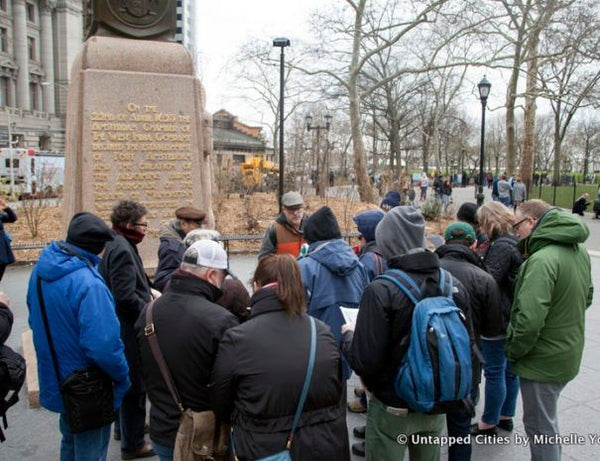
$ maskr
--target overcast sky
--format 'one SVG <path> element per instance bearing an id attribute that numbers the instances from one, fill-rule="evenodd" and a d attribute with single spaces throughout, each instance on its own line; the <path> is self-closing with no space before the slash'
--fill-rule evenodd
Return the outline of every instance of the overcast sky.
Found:
<path id="1" fill-rule="evenodd" d="M 207 110 L 212 113 L 220 109 L 225 109 L 240 117 L 241 121 L 251 124 L 258 121 L 249 105 L 231 97 L 226 84 L 227 74 L 226 63 L 235 56 L 241 44 L 251 36 L 269 40 L 282 36 L 290 38 L 293 47 L 294 43 L 293 38 L 305 36 L 308 32 L 307 22 L 311 12 L 317 7 L 334 0 L 256 0 L 252 1 L 224 1 L 202 2 L 198 16 L 198 47 L 200 62 L 200 73 L 207 95 Z"/>

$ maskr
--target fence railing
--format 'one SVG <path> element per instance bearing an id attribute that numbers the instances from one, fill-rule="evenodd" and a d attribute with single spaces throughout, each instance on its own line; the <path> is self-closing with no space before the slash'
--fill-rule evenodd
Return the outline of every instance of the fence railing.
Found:
<path id="1" fill-rule="evenodd" d="M 235 235 L 222 235 L 217 239 L 223 242 L 226 251 L 229 255 L 229 247 L 231 242 L 238 241 L 252 241 L 261 240 L 264 238 L 264 234 L 237 234 Z M 28 250 L 41 249 L 46 247 L 50 242 L 46 243 L 38 242 L 34 242 L 30 243 L 19 243 L 11 245 L 12 251 Z M 346 233 L 342 235 L 342 238 L 346 239 L 349 244 L 352 238 L 357 238 L 360 234 L 355 232 L 353 233 Z"/>

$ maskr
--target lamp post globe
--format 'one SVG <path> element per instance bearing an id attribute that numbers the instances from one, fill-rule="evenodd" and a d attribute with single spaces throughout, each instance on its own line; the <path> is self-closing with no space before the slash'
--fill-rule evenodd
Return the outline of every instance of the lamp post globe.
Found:
<path id="1" fill-rule="evenodd" d="M 478 84 L 478 88 L 482 109 L 481 136 L 479 166 L 480 166 L 478 186 L 477 203 L 478 207 L 482 206 L 484 202 L 484 193 L 483 189 L 484 173 L 484 161 L 485 125 L 485 113 L 487 101 L 491 88 L 491 84 L 484 75 L 483 79 Z"/>

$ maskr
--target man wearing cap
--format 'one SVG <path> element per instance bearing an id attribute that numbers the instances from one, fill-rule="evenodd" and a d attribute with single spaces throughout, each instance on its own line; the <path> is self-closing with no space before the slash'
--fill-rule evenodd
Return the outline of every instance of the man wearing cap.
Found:
<path id="1" fill-rule="evenodd" d="M 277 254 L 288 253 L 295 257 L 300 254 L 300 250 L 305 241 L 303 235 L 303 229 L 305 217 L 304 208 L 304 202 L 302 196 L 297 192 L 291 191 L 284 194 L 281 199 L 282 207 L 282 211 L 278 216 L 273 224 L 269 228 L 263 240 L 262 246 L 259 255 L 259 259 L 269 254 L 275 253 Z"/>
<path id="2" fill-rule="evenodd" d="M 104 250 L 106 242 L 113 240 L 112 232 L 101 219 L 90 213 L 77 213 L 69 223 L 66 241 L 53 242 L 44 249 L 32 272 L 27 295 L 27 303 L 29 311 L 29 324 L 33 332 L 33 340 L 36 351 L 41 405 L 47 409 L 60 414 L 59 426 L 62 434 L 61 459 L 85 459 L 106 460 L 111 424 L 81 433 L 73 434 L 65 415 L 65 409 L 49 346 L 47 334 L 42 318 L 41 305 L 37 286 L 39 278 L 52 341 L 56 354 L 60 376 L 64 378 L 76 370 L 97 366 L 114 380 L 114 409 L 119 408 L 124 395 L 130 385 L 128 364 L 126 360 L 113 298 L 97 268 L 100 259 L 98 255 Z"/>
<path id="3" fill-rule="evenodd" d="M 503 335 L 503 316 L 499 301 L 500 295 L 496 281 L 485 269 L 481 260 L 472 249 L 476 241 L 475 231 L 471 225 L 465 222 L 456 222 L 449 225 L 446 230 L 444 236 L 446 244 L 438 248 L 436 252 L 440 259 L 440 266 L 449 272 L 462 283 L 469 296 L 470 303 L 469 308 L 475 340 L 477 343 L 482 336 L 486 338 L 496 338 Z M 471 423 L 472 413 L 462 408 L 448 412 L 446 416 L 449 436 L 458 438 L 459 442 L 449 446 L 449 461 L 455 461 L 469 460 L 471 456 L 471 445 L 468 435 L 472 432 Z M 478 387 L 481 380 L 481 364 L 479 358 L 474 354 L 473 359 L 473 372 L 472 391 L 471 395 L 474 401 L 478 400 L 479 391 Z"/>
<path id="4" fill-rule="evenodd" d="M 367 416 L 366 439 L 366 460 L 401 460 L 408 448 L 411 461 L 416 461 L 440 459 L 440 445 L 435 443 L 413 443 L 411 437 L 415 434 L 434 437 L 440 435 L 444 424 L 443 416 L 426 414 L 409 411 L 407 403 L 398 397 L 394 389 L 394 382 L 398 368 L 406 353 L 409 343 L 414 303 L 391 281 L 377 277 L 365 290 L 361 300 L 356 325 L 344 324 L 344 346 L 350 365 L 362 379 L 371 393 Z M 404 271 L 419 285 L 424 297 L 439 296 L 440 268 L 438 255 L 425 250 L 425 220 L 415 207 L 399 206 L 389 211 L 376 227 L 375 234 L 378 248 L 390 267 Z M 459 281 L 454 279 L 453 299 L 458 307 L 465 310 L 468 305 L 468 297 Z"/>
<path id="5" fill-rule="evenodd" d="M 207 214 L 198 208 L 187 206 L 178 208 L 175 212 L 176 218 L 164 223 L 159 230 L 159 234 L 160 242 L 158 252 L 158 265 L 154 279 L 154 286 L 158 291 L 163 291 L 168 282 L 173 271 L 179 267 L 186 248 L 182 241 L 190 231 L 201 228 L 203 222 Z"/>
<path id="6" fill-rule="evenodd" d="M 210 411 L 208 385 L 219 342 L 224 331 L 239 324 L 235 316 L 214 302 L 221 296 L 220 287 L 227 273 L 228 262 L 226 252 L 219 243 L 211 240 L 201 240 L 194 243 L 186 250 L 179 270 L 173 273 L 168 291 L 153 303 L 153 321 L 160 349 L 175 383 L 184 408 L 199 411 Z M 161 460 L 172 457 L 181 414 L 168 389 L 152 353 L 148 339 L 145 334 L 146 307 L 136 323 L 137 339 L 142 359 L 145 385 L 152 405 L 150 413 L 150 437 Z"/>

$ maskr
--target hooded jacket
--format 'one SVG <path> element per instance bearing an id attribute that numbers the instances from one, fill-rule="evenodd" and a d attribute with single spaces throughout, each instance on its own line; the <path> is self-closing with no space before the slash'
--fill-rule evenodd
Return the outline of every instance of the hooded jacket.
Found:
<path id="1" fill-rule="evenodd" d="M 11 249 L 10 245 L 11 239 L 7 232 L 4 229 L 4 223 L 14 223 L 17 219 L 17 217 L 13 210 L 9 207 L 5 207 L 4 209 L 0 211 L 0 264 L 11 264 L 15 262 L 15 257 Z"/>
<path id="2" fill-rule="evenodd" d="M 341 326 L 346 323 L 339 306 L 358 308 L 362 294 L 369 282 L 367 271 L 347 243 L 341 239 L 323 241 L 317 241 L 310 244 L 306 255 L 299 260 L 303 284 L 306 290 L 307 298 L 308 313 L 329 325 L 338 345 L 341 345 Z M 344 360 L 344 379 L 348 379 L 351 373 L 349 366 Z"/>
<path id="3" fill-rule="evenodd" d="M 585 311 L 591 303 L 593 294 L 590 257 L 582 244 L 589 237 L 589 230 L 580 218 L 552 208 L 541 217 L 529 237 L 518 243 L 527 258 L 520 268 L 514 303 L 507 332 L 506 354 L 514 372 L 527 379 L 535 381 L 565 383 L 573 379 L 579 371 L 584 343 Z"/>
<path id="4" fill-rule="evenodd" d="M 77 257 L 62 249 L 57 242 L 52 242 L 42 253 L 32 272 L 27 293 L 27 303 L 29 311 L 29 324 L 32 329 L 37 358 L 38 374 L 40 385 L 40 402 L 46 409 L 60 413 L 65 412 L 42 318 L 36 283 L 38 275 L 42 280 L 42 291 L 61 381 L 76 370 L 84 369 L 96 365 L 112 378 L 115 383 L 114 407 L 119 409 L 124 394 L 130 386 L 128 365 L 126 360 L 113 298 L 96 267 L 99 261 L 98 256 L 72 246 L 82 257 Z M 69 246 L 65 241 L 60 243 Z"/>
<path id="5" fill-rule="evenodd" d="M 307 315 L 289 317 L 278 300 L 274 290 L 266 288 L 258 291 L 252 297 L 252 313 L 248 322 L 224 332 L 213 371 L 212 400 L 214 410 L 227 421 L 231 415 L 236 452 L 240 460 L 255 460 L 282 450 L 285 446 L 301 392 L 308 362 L 310 329 Z M 341 399 L 344 383 L 341 378 L 340 352 L 327 325 L 316 320 L 317 346 L 313 375 L 306 402 L 291 449 L 292 460 L 339 461 L 350 459 L 346 423 L 346 411 Z"/>

